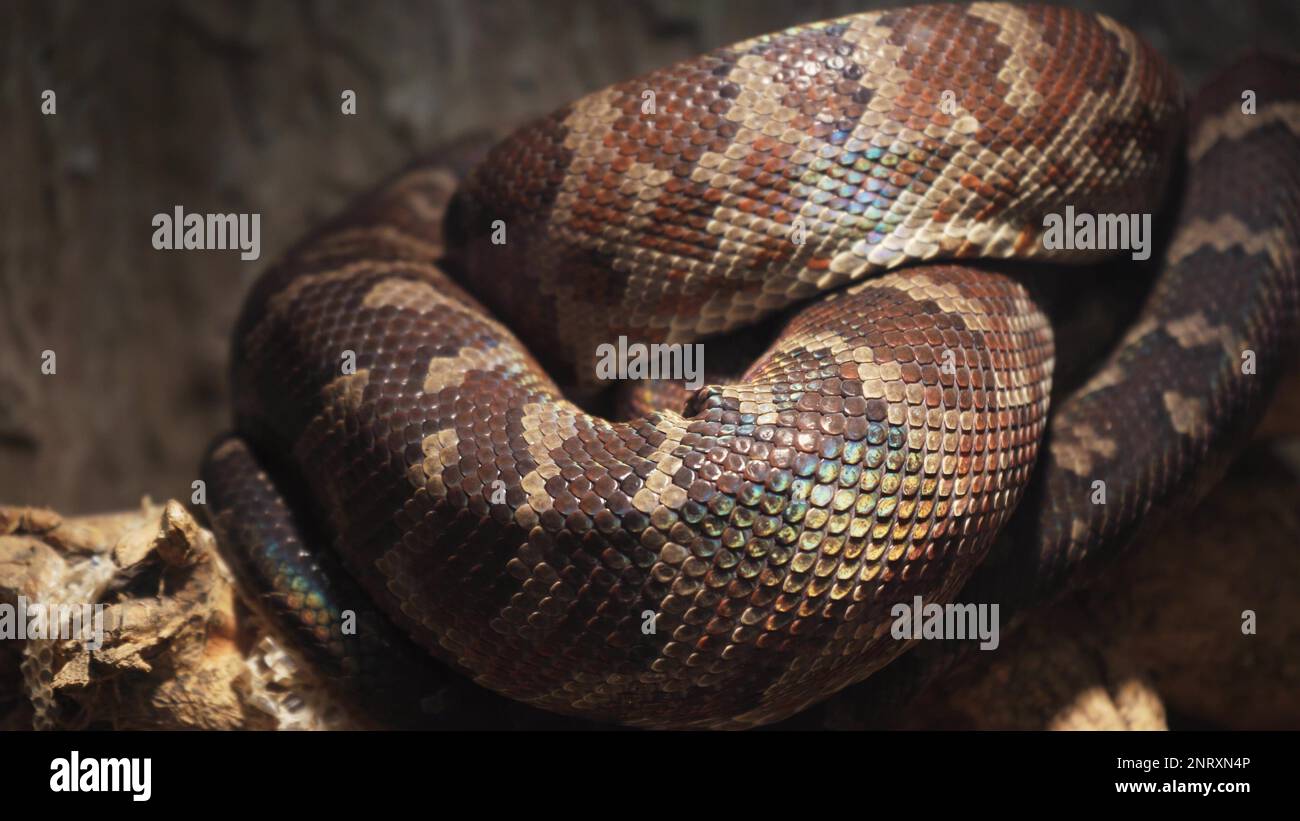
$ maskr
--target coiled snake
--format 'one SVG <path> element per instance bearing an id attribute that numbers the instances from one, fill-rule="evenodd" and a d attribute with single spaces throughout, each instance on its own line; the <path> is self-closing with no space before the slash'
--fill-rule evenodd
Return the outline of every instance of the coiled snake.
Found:
<path id="1" fill-rule="evenodd" d="M 1297 337 L 1298 68 L 1259 57 L 1213 83 L 1193 102 L 1185 181 L 1178 160 L 1185 120 L 1179 83 L 1159 56 L 1132 32 L 1104 17 L 1048 7 L 977 3 L 865 13 L 753 39 L 597 92 L 525 127 L 485 152 L 457 149 L 418 163 L 293 249 L 253 287 L 235 333 L 232 361 L 237 435 L 218 440 L 203 465 L 212 524 L 246 591 L 327 678 L 379 722 L 402 725 L 442 670 L 424 651 L 494 692 L 558 713 L 643 726 L 742 727 L 778 720 L 866 678 L 905 687 L 944 650 L 908 649 L 889 632 L 897 602 L 998 601 L 1013 611 L 1054 594 L 1132 544 L 1159 511 L 1191 498 L 1252 422 Z M 1107 254 L 1050 247 L 1042 235 L 1047 214 L 1150 214 L 1163 206 L 1171 178 L 1184 189 L 1154 288 L 1118 346 L 1048 411 L 1057 351 L 1035 281 L 1071 289 L 1071 263 L 1095 262 Z M 551 375 L 594 403 L 593 354 L 600 343 L 707 340 L 783 311 L 788 319 L 771 345 L 741 376 L 686 394 L 671 386 L 642 393 L 636 419 L 608 422 L 567 399 Z M 688 401 L 647 409 L 649 395 Z M 1258 110 L 1245 112 L 1242 89 L 1253 90 Z M 996 260 L 1051 262 L 1039 271 Z"/>

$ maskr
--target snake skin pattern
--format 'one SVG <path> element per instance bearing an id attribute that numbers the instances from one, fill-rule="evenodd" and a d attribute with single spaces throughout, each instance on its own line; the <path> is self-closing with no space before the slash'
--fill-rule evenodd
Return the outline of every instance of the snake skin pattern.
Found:
<path id="1" fill-rule="evenodd" d="M 1079 212 L 1152 211 L 1157 205 L 1181 123 L 1178 84 L 1161 58 L 1130 31 L 1105 18 L 1048 7 L 977 4 L 904 8 L 821 23 L 747 41 L 598 92 L 520 131 L 496 147 L 459 190 L 452 221 L 475 276 L 465 284 L 536 352 L 563 352 L 543 362 L 555 373 L 584 381 L 596 346 L 623 333 L 647 341 L 682 341 L 731 329 L 799 300 L 906 262 L 967 257 L 1077 261 L 1089 252 L 1047 249 L 1040 240 L 1044 215 L 1071 205 Z M 504 221 L 519 238 L 502 249 L 486 241 L 494 219 Z M 656 91 L 654 115 L 643 114 L 646 89 Z M 798 221 L 806 237 L 801 245 L 790 238 Z"/>
<path id="2" fill-rule="evenodd" d="M 1055 355 L 1051 325 L 1026 283 L 1001 271 L 936 262 L 968 257 L 1081 262 L 1088 254 L 1045 249 L 1042 216 L 1056 212 L 1150 212 L 1163 200 L 1183 121 L 1178 84 L 1160 58 L 1133 34 L 1107 18 L 1040 6 L 919 6 L 815 24 L 738 44 L 592 95 L 518 131 L 485 153 L 469 147 L 414 166 L 298 246 L 256 283 L 234 334 L 233 373 L 237 434 L 217 441 L 203 465 L 213 526 L 254 602 L 322 672 L 382 723 L 395 723 L 444 676 L 430 655 L 498 694 L 561 714 L 655 727 L 746 727 L 782 719 L 867 677 L 902 686 L 906 644 L 889 636 L 895 602 L 945 602 L 992 579 L 1027 603 L 1117 551 L 1152 508 L 1169 502 L 1249 424 L 1296 330 L 1296 182 L 1240 211 L 1220 187 L 1239 186 L 1246 149 L 1272 152 L 1249 176 L 1295 181 L 1297 124 L 1290 69 L 1271 66 L 1259 114 L 1244 127 L 1219 103 L 1196 114 L 1186 203 L 1152 300 L 1117 352 L 1052 417 L 1045 470 L 1033 472 L 1045 431 Z M 681 393 L 649 391 L 629 405 L 645 411 L 629 421 L 605 421 L 569 399 L 557 382 L 591 396 L 594 347 L 623 335 L 640 342 L 689 341 L 785 310 L 791 315 L 770 347 L 737 379 L 708 385 L 673 408 L 653 404 Z M 1216 297 L 1206 283 L 1226 265 L 1245 289 Z M 1095 476 L 1112 483 L 1112 502 L 1098 512 L 1088 501 Z M 1242 349 L 1257 352 L 1259 377 L 1239 378 Z M 1004 529 L 1002 548 L 994 577 L 980 563 Z M 1033 509 L 1004 528 L 1028 487 Z"/>
<path id="3" fill-rule="evenodd" d="M 1191 107 L 1187 182 L 1156 282 L 1135 321 L 1086 382 L 1055 403 L 1047 433 L 1045 455 L 1018 514 L 959 596 L 961 601 L 998 602 L 1004 619 L 1015 618 L 1096 576 L 1125 551 L 1140 546 L 1161 523 L 1204 497 L 1259 419 L 1280 375 L 1295 364 L 1300 330 L 1300 61 L 1256 54 L 1226 69 L 1197 94 Z M 889 711 L 974 652 L 977 642 L 925 642 L 866 684 L 845 691 L 835 706 L 870 727 L 886 722 Z M 1242 112 L 1242 93 L 1249 88 L 1260 102 L 1255 114 Z M 1092 482 L 1105 480 L 1106 505 L 1092 504 Z M 1245 354 L 1253 360 L 1253 373 L 1244 373 Z"/>

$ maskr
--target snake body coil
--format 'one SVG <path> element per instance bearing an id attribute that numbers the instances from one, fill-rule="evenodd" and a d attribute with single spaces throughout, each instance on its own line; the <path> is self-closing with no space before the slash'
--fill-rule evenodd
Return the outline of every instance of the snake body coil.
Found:
<path id="1" fill-rule="evenodd" d="M 324 673 L 395 721 L 423 691 L 427 664 L 400 634 L 491 690 L 554 712 L 649 726 L 748 726 L 780 719 L 877 672 L 907 649 L 889 633 L 897 602 L 948 602 L 964 588 L 1026 605 L 1128 543 L 1152 509 L 1169 503 L 1250 424 L 1296 328 L 1296 116 L 1294 66 L 1258 63 L 1259 120 L 1238 122 L 1225 86 L 1198 99 L 1184 204 L 1152 299 L 1113 356 L 1053 414 L 1046 462 L 1034 471 L 1048 418 L 1054 358 L 1052 327 L 1029 288 L 1003 272 L 951 264 L 968 258 L 1082 262 L 1098 255 L 1047 247 L 1040 236 L 1047 213 L 1151 213 L 1164 198 L 1183 123 L 1179 87 L 1164 62 L 1130 31 L 1103 17 L 1052 8 L 981 3 L 873 12 L 757 38 L 601 91 L 517 131 L 472 166 L 454 152 L 414 166 L 290 252 L 255 285 L 236 330 L 233 363 L 237 435 L 217 442 L 204 465 L 214 526 L 244 585 Z M 628 421 L 605 421 L 568 400 L 546 370 L 589 394 L 596 346 L 617 340 L 685 342 L 734 329 L 807 300 L 744 375 Z M 1248 199 L 1224 196 L 1247 175 L 1268 188 Z M 979 566 L 1000 532 L 1010 546 L 992 565 Z M 1090 502 L 1097 479 L 1111 483 L 1106 507 Z M 1247 348 L 1259 359 L 1253 381 L 1238 366 Z M 1003 529 L 1027 487 L 1033 507 Z"/>

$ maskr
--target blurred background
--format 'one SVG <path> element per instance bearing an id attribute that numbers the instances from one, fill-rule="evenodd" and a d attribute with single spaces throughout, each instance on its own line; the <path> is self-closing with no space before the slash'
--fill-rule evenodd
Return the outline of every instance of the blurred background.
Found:
<path id="1" fill-rule="evenodd" d="M 134 507 L 142 495 L 187 497 L 200 454 L 210 438 L 229 424 L 225 385 L 228 338 L 242 297 L 254 278 L 303 232 L 417 153 L 462 134 L 517 123 L 605 85 L 730 42 L 786 26 L 899 2 L 683 1 L 393 2 L 20 2 L 0 9 L 0 405 L 0 503 L 50 505 L 70 514 Z M 1116 0 L 1071 4 L 1105 12 L 1140 32 L 1173 62 L 1190 85 L 1246 49 L 1296 50 L 1300 5 L 1292 0 L 1207 2 Z M 262 257 L 242 263 L 237 252 L 154 251 L 150 218 L 179 204 L 192 212 L 260 212 Z M 339 112 L 343 89 L 357 92 L 357 115 Z M 56 114 L 41 114 L 41 94 L 56 91 Z M 44 350 L 57 354 L 57 374 L 41 374 Z"/>

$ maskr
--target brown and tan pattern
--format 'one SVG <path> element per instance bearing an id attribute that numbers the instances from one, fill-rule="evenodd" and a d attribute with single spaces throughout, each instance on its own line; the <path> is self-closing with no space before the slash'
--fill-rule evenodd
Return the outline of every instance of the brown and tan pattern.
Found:
<path id="1" fill-rule="evenodd" d="M 983 4 L 912 7 L 805 26 L 738 44 L 596 93 L 514 133 L 460 181 L 437 161 L 417 165 L 296 248 L 254 287 L 234 337 L 237 436 L 216 445 L 204 467 L 215 526 L 250 591 L 329 677 L 381 719 L 397 723 L 447 677 L 401 635 L 490 690 L 557 713 L 644 726 L 743 727 L 778 720 L 872 675 L 909 648 L 889 634 L 896 603 L 949 601 L 973 575 L 1030 484 L 1046 425 L 1054 359 L 1051 326 L 1025 287 L 998 272 L 923 262 L 968 257 L 1073 260 L 1079 252 L 1047 251 L 1039 239 L 1043 215 L 1057 210 L 1149 212 L 1161 198 L 1181 120 L 1178 86 L 1161 60 L 1130 31 L 1105 18 L 1045 7 Z M 1234 407 L 1223 395 L 1254 395 L 1226 382 L 1166 374 L 1177 356 L 1225 357 L 1256 345 L 1267 368 L 1294 321 L 1294 224 L 1259 237 L 1249 214 L 1217 240 L 1176 242 L 1178 272 L 1214 253 L 1243 254 L 1276 308 L 1276 334 L 1167 283 L 1117 355 L 1054 418 L 1045 496 L 1034 503 L 1064 535 L 1014 579 L 1035 585 L 1111 547 L 1105 538 L 1131 527 L 1146 497 L 1169 493 L 1178 466 L 1202 463 Z M 811 296 L 741 376 L 712 383 L 675 405 L 608 422 L 565 395 L 534 354 L 562 381 L 591 392 L 595 347 L 624 335 L 638 342 L 685 341 L 734 329 Z M 1154 361 L 1163 377 L 1145 418 L 1121 406 Z M 1120 509 L 1085 510 L 1093 481 L 1119 478 Z M 1154 471 L 1160 480 L 1133 492 L 1123 477 Z M 1217 225 L 1230 214 L 1194 209 L 1185 217 Z M 1167 437 L 1125 427 L 1164 419 Z"/>
<path id="2" fill-rule="evenodd" d="M 1155 286 L 1132 326 L 1087 382 L 1054 404 L 1046 436 L 1049 445 L 1016 517 L 1000 538 L 1001 543 L 959 594 L 963 601 L 999 603 L 1004 620 L 1016 619 L 1073 586 L 1092 580 L 1118 556 L 1149 541 L 1156 527 L 1192 505 L 1212 485 L 1239 444 L 1255 426 L 1279 378 L 1293 370 L 1300 343 L 1300 270 L 1294 250 L 1300 246 L 1300 137 L 1291 125 L 1275 118 L 1260 123 L 1241 110 L 1242 89 L 1256 90 L 1262 109 L 1295 100 L 1300 91 L 1300 60 L 1263 57 L 1244 58 L 1198 92 L 1191 107 L 1192 132 L 1216 136 L 1192 141 L 1185 191 Z M 887 720 L 886 711 L 974 650 L 969 642 L 926 643 L 857 689 L 842 695 L 849 709 L 876 723 Z M 1094 503 L 1100 481 L 1106 504 Z"/>
<path id="3" fill-rule="evenodd" d="M 908 262 L 955 257 L 1076 259 L 1088 252 L 1047 250 L 1039 240 L 1043 215 L 1073 205 L 1080 212 L 1152 211 L 1158 203 L 1180 121 L 1179 87 L 1163 62 L 1131 32 L 1105 18 L 1062 9 L 988 4 L 911 7 L 813 24 L 750 40 L 596 93 L 502 141 L 457 192 L 457 235 L 474 276 L 466 284 L 561 375 L 585 384 L 594 346 L 627 329 L 648 340 L 681 340 L 730 329 L 813 294 Z M 508 253 L 488 243 L 489 226 L 499 218 L 517 233 Z M 643 113 L 646 91 L 655 94 L 654 114 Z M 525 288 L 498 289 L 505 278 L 520 279 Z"/>

